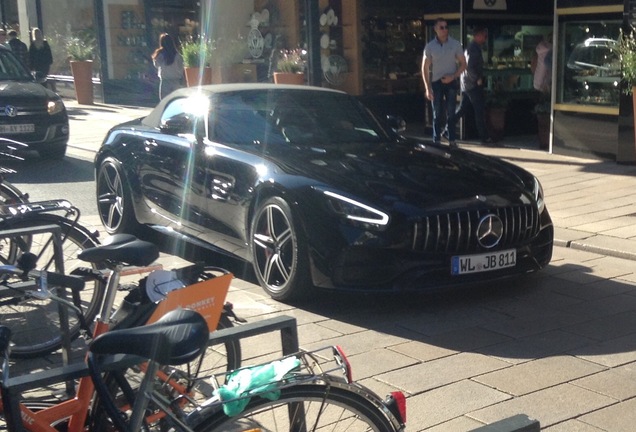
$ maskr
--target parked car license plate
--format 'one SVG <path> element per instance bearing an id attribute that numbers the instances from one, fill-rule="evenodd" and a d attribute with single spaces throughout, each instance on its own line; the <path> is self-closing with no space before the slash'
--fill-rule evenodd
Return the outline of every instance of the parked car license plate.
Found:
<path id="1" fill-rule="evenodd" d="M 35 128 L 34 124 L 13 124 L 11 125 L 0 125 L 0 133 L 14 134 L 25 133 L 31 133 L 35 132 Z"/>
<path id="2" fill-rule="evenodd" d="M 451 275 L 457 275 L 489 271 L 516 266 L 516 249 L 510 249 L 490 253 L 469 255 L 452 256 L 451 261 Z"/>

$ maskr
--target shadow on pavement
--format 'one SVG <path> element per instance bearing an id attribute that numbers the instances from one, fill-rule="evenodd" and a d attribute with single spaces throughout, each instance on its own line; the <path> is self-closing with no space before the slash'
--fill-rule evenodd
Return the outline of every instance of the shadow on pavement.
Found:
<path id="1" fill-rule="evenodd" d="M 40 184 L 57 183 L 69 183 L 94 181 L 94 168 L 92 162 L 85 160 L 67 156 L 61 160 L 50 160 L 42 159 L 36 155 L 27 157 L 24 161 L 12 161 L 8 162 L 2 161 L 0 165 L 8 167 L 18 172 L 8 175 L 7 179 L 12 183 Z"/>
<path id="2" fill-rule="evenodd" d="M 430 360 L 431 346 L 441 348 L 444 356 L 459 352 L 472 352 L 498 358 L 513 364 L 560 355 L 573 356 L 607 366 L 615 366 L 617 362 L 636 361 L 636 287 L 628 281 L 604 275 L 608 271 L 620 274 L 621 270 L 599 267 L 605 264 L 578 265 L 564 260 L 554 260 L 552 264 L 540 272 L 485 285 L 479 285 L 432 294 L 409 292 L 385 294 L 348 293 L 320 290 L 310 300 L 288 304 L 274 301 L 256 286 L 238 294 L 240 298 L 260 305 L 262 311 L 247 317 L 250 321 L 283 314 L 299 317 L 299 334 L 303 334 L 303 325 L 319 326 L 330 330 L 338 327 L 334 322 L 344 323 L 357 330 L 324 339 L 305 348 L 311 349 L 313 345 L 340 344 L 348 345 L 363 344 L 363 340 L 371 331 L 391 338 L 384 347 L 424 361 Z M 160 239 L 153 233 L 151 239 L 160 242 L 162 251 L 192 261 L 201 261 L 228 269 L 239 279 L 257 285 L 251 264 L 196 247 L 185 247 L 166 238 Z"/>

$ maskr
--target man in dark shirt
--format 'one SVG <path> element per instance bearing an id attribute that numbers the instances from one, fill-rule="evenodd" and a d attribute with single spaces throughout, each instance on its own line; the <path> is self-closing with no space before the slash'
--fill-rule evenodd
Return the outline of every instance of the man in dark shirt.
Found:
<path id="1" fill-rule="evenodd" d="M 462 74 L 460 78 L 460 83 L 462 92 L 460 105 L 455 114 L 455 118 L 460 118 L 472 104 L 474 112 L 476 125 L 482 144 L 491 144 L 493 141 L 488 134 L 485 121 L 485 98 L 483 76 L 483 62 L 482 47 L 488 39 L 487 29 L 483 27 L 475 27 L 473 31 L 473 39 L 466 49 L 465 54 L 467 65 L 466 69 Z"/>
<path id="2" fill-rule="evenodd" d="M 8 33 L 8 41 L 7 43 L 13 52 L 23 64 L 24 66 L 28 68 L 28 49 L 25 43 L 24 43 L 18 38 L 18 34 L 16 30 L 10 30 Z"/>

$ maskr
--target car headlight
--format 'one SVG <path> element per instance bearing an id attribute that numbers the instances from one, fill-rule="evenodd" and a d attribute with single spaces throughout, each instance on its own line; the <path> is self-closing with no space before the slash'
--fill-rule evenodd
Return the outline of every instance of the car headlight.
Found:
<path id="1" fill-rule="evenodd" d="M 538 179 L 535 177 L 534 179 L 533 194 L 538 206 L 539 213 L 542 213 L 545 208 L 544 194 L 542 186 Z"/>
<path id="2" fill-rule="evenodd" d="M 49 100 L 47 104 L 47 110 L 49 115 L 53 115 L 62 112 L 64 109 L 64 105 L 61 99 L 58 99 L 54 100 Z"/>
<path id="3" fill-rule="evenodd" d="M 325 196 L 327 196 L 330 207 L 334 212 L 350 221 L 375 225 L 379 227 L 383 227 L 387 225 L 389 221 L 389 215 L 382 211 L 369 206 L 357 201 L 330 191 L 324 191 Z"/>

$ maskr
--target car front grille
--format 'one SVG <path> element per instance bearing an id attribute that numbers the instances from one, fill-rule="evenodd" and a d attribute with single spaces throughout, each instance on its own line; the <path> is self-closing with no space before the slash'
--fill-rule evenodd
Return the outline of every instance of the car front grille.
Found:
<path id="1" fill-rule="evenodd" d="M 39 142 L 47 139 L 49 133 L 49 127 L 51 123 L 51 118 L 48 114 L 46 104 L 41 103 L 32 103 L 17 105 L 13 105 L 16 115 L 14 116 L 8 116 L 5 105 L 0 105 L 0 125 L 32 124 L 36 127 L 33 133 L 20 133 L 12 134 L 6 133 L 2 136 L 28 143 Z"/>
<path id="2" fill-rule="evenodd" d="M 476 232 L 480 221 L 488 214 L 497 215 L 503 223 L 503 235 L 496 248 L 499 249 L 521 244 L 535 237 L 539 231 L 539 217 L 536 207 L 532 205 L 520 205 L 509 207 L 453 212 L 429 216 L 416 221 L 414 225 L 412 248 L 416 251 L 421 252 L 461 254 L 466 253 L 482 252 L 487 250 L 479 245 Z"/>
<path id="3" fill-rule="evenodd" d="M 18 105 L 10 105 L 15 109 L 16 117 L 12 117 L 15 119 L 24 116 L 42 116 L 47 115 L 47 107 L 45 103 L 39 102 L 37 103 L 30 103 Z M 9 117 L 7 113 L 7 106 L 0 105 L 0 118 Z"/>

